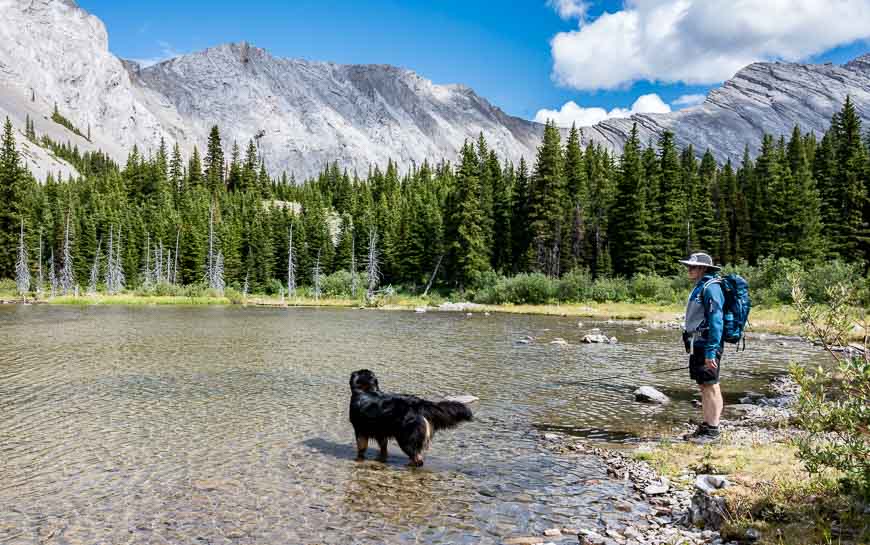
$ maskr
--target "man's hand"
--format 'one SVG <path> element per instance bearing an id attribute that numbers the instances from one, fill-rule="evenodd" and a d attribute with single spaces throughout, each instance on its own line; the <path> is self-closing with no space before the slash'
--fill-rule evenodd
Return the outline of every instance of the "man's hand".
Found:
<path id="1" fill-rule="evenodd" d="M 718 366 L 716 359 L 707 358 L 706 357 L 705 362 L 706 367 L 712 370 L 715 370 Z"/>

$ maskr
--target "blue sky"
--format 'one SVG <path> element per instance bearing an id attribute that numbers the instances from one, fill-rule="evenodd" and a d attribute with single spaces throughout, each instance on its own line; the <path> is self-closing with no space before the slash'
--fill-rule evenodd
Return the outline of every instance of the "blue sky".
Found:
<path id="1" fill-rule="evenodd" d="M 348 63 L 386 63 L 408 68 L 437 83 L 464 83 L 508 113 L 533 120 L 541 108 L 557 110 L 571 100 L 581 107 L 630 108 L 637 97 L 654 92 L 668 105 L 682 96 L 703 94 L 730 70 L 726 67 L 713 74 L 682 74 L 666 59 L 650 57 L 636 73 L 628 73 L 615 85 L 604 78 L 600 86 L 583 75 L 595 72 L 598 63 L 612 62 L 614 67 L 627 65 L 623 57 L 607 58 L 613 48 L 606 40 L 621 40 L 619 26 L 606 29 L 604 13 L 633 15 L 632 8 L 620 1 L 586 2 L 582 0 L 522 0 L 498 2 L 473 0 L 374 0 L 368 1 L 334 0 L 264 1 L 244 3 L 225 0 L 122 2 L 115 0 L 79 0 L 80 5 L 103 20 L 109 31 L 110 49 L 118 56 L 134 59 L 156 59 L 206 48 L 222 43 L 245 40 L 278 56 Z M 807 51 L 757 51 L 754 57 L 744 57 L 745 46 L 736 58 L 800 58 L 840 63 L 868 50 L 867 42 L 850 39 L 861 31 L 846 29 Z M 559 57 L 562 67 L 578 47 L 588 49 L 590 39 L 602 48 L 591 59 L 569 64 L 554 77 L 554 59 Z M 560 17 L 559 6 L 581 8 L 586 15 Z M 550 42 L 562 32 L 566 47 L 557 51 Z M 637 3 L 665 5 L 676 0 L 633 0 Z M 603 41 L 593 33 L 601 26 Z M 721 52 L 711 48 L 710 55 L 721 57 Z M 787 42 L 789 29 L 778 37 Z M 635 15 L 645 17 L 643 10 L 637 7 Z M 698 38 L 690 46 L 697 51 Z M 656 47 L 640 42 L 639 47 Z M 663 80 L 655 84 L 647 79 Z"/>

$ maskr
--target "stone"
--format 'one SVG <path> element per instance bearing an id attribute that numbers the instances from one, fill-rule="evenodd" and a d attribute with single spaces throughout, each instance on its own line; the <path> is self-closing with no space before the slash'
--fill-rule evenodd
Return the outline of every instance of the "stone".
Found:
<path id="1" fill-rule="evenodd" d="M 547 529 L 543 532 L 545 536 L 552 537 L 562 536 L 562 531 L 558 528 L 549 528 L 551 529 Z"/>
<path id="2" fill-rule="evenodd" d="M 592 343 L 602 343 L 606 344 L 610 343 L 610 338 L 602 334 L 588 334 L 584 336 L 583 341 L 585 343 L 591 344 Z"/>
<path id="3" fill-rule="evenodd" d="M 670 402 L 670 400 L 665 394 L 650 386 L 642 386 L 634 391 L 635 400 L 640 402 L 660 404 L 666 404 Z"/>
<path id="4" fill-rule="evenodd" d="M 569 344 L 564 339 L 560 338 L 556 338 L 549 343 L 551 344 L 563 346 L 567 346 Z"/>
<path id="5" fill-rule="evenodd" d="M 725 406 L 724 410 L 735 416 L 741 417 L 746 415 L 758 409 L 757 405 L 749 404 L 745 404 L 741 403 L 739 404 L 734 404 Z"/>
<path id="6" fill-rule="evenodd" d="M 616 337 L 610 337 L 608 341 L 610 345 L 611 344 L 617 344 L 618 341 Z"/>
<path id="7" fill-rule="evenodd" d="M 478 397 L 471 395 L 458 395 L 454 396 L 448 396 L 444 398 L 448 401 L 453 401 L 465 404 L 470 404 L 479 401 Z"/>
<path id="8" fill-rule="evenodd" d="M 633 509 L 632 505 L 624 502 L 620 502 L 615 505 L 615 509 L 619 511 L 626 512 L 631 512 Z"/>
<path id="9" fill-rule="evenodd" d="M 730 486 L 732 484 L 723 475 L 698 475 L 695 479 L 695 489 L 710 495 L 717 490 Z"/>
<path id="10" fill-rule="evenodd" d="M 581 530 L 581 534 L 579 536 L 579 543 L 582 545 L 603 545 L 608 541 L 605 537 L 601 535 L 591 531 L 585 531 Z"/>
<path id="11" fill-rule="evenodd" d="M 425 313 L 427 312 L 427 308 L 425 307 L 416 307 L 415 310 L 416 313 Z"/>
<path id="12" fill-rule="evenodd" d="M 641 327 L 639 327 L 635 329 L 635 332 L 642 334 L 644 333 L 648 333 L 649 331 L 648 329 Z"/>
<path id="13" fill-rule="evenodd" d="M 761 537 L 761 533 L 757 529 L 753 528 L 748 528 L 745 533 L 746 540 L 750 542 L 754 542 L 758 541 Z"/>
<path id="14" fill-rule="evenodd" d="M 644 488 L 644 493 L 651 496 L 656 495 L 665 494 L 669 489 L 669 485 L 663 483 L 661 484 L 650 484 Z"/>

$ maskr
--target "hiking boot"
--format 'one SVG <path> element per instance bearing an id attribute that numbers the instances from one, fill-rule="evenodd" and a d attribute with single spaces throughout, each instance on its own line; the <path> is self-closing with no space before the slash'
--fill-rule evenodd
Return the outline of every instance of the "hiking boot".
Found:
<path id="1" fill-rule="evenodd" d="M 720 439 L 720 432 L 718 428 L 712 428 L 706 425 L 705 429 L 697 435 L 692 436 L 687 439 L 687 441 L 695 444 L 706 444 L 717 443 Z"/>
<path id="2" fill-rule="evenodd" d="M 694 432 L 685 434 L 683 436 L 683 440 L 687 441 L 693 438 L 699 437 L 705 433 L 710 427 L 704 422 L 699 424 Z"/>

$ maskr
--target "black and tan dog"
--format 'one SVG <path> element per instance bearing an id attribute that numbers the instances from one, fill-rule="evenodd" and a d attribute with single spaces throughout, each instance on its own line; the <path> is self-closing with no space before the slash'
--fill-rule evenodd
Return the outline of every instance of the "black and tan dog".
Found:
<path id="1" fill-rule="evenodd" d="M 394 437 L 402 450 L 410 459 L 409 466 L 423 466 L 423 454 L 428 447 L 435 431 L 453 427 L 464 421 L 472 421 L 472 412 L 464 403 L 450 401 L 431 402 L 415 396 L 385 393 L 380 391 L 377 378 L 371 371 L 364 369 L 352 373 L 350 379 L 351 396 L 350 407 L 350 421 L 354 427 L 358 452 L 357 459 L 361 460 L 365 458 L 369 438 L 375 438 L 380 448 L 379 461 L 386 461 L 388 440 Z"/>

